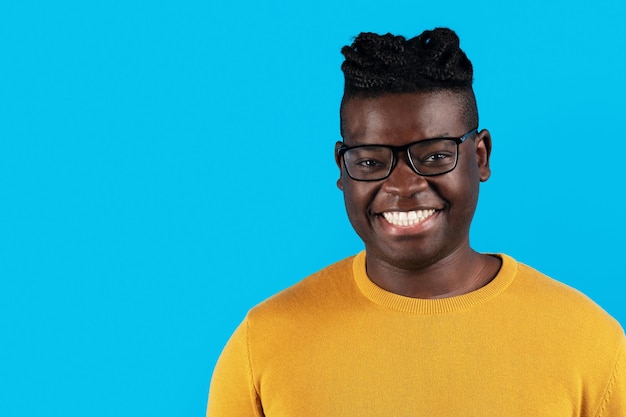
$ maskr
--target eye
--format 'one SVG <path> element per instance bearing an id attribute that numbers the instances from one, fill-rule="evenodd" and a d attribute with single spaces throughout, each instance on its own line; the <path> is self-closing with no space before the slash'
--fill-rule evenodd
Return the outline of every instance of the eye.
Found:
<path id="1" fill-rule="evenodd" d="M 421 164 L 428 164 L 435 165 L 444 164 L 448 162 L 451 158 L 455 158 L 453 157 L 455 156 L 449 153 L 439 152 L 441 153 L 435 153 L 431 154 L 420 160 Z"/>
<path id="2" fill-rule="evenodd" d="M 348 168 L 354 171 L 359 171 L 363 173 L 369 173 L 383 171 L 387 169 L 392 162 L 393 157 L 390 150 L 384 147 L 372 146 L 367 146 L 363 147 L 359 147 L 348 150 L 344 155 Z"/>
<path id="3" fill-rule="evenodd" d="M 374 169 L 387 166 L 385 165 L 387 164 L 383 162 L 375 159 L 364 159 L 359 161 L 355 161 L 355 165 L 359 167 L 359 168 L 368 169 Z"/>
<path id="4" fill-rule="evenodd" d="M 457 145 L 453 140 L 445 139 L 432 139 L 416 143 L 409 148 L 409 150 L 412 160 L 420 167 L 427 170 L 430 168 L 438 169 L 442 167 L 447 167 L 455 163 Z"/>

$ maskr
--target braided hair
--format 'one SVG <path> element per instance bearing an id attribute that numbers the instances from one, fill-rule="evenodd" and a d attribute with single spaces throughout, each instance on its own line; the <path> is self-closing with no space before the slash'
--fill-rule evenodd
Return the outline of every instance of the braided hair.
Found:
<path id="1" fill-rule="evenodd" d="M 415 93 L 428 93 L 446 90 L 457 93 L 462 101 L 469 129 L 478 126 L 478 113 L 474 93 L 472 88 L 473 74 L 472 64 L 460 47 L 460 41 L 455 32 L 447 28 L 436 28 L 432 30 L 426 30 L 421 35 L 408 39 L 390 34 L 380 35 L 368 32 L 360 33 L 350 46 L 344 46 L 341 51 L 346 58 L 341 67 L 345 77 L 344 92 L 341 109 L 348 100 L 356 97 L 365 98 L 373 98 L 388 94 Z"/>

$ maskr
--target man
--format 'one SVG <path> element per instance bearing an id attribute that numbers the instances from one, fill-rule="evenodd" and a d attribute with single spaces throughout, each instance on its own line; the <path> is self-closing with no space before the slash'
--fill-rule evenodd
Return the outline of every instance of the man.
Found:
<path id="1" fill-rule="evenodd" d="M 478 128 L 478 113 L 472 87 L 473 68 L 452 30 L 439 28 L 408 40 L 399 36 L 363 33 L 343 49 L 345 88 L 340 110 L 342 142 L 336 144 L 336 161 L 341 173 L 337 186 L 343 191 L 348 218 L 365 245 L 365 251 L 330 266 L 253 308 L 225 347 L 212 377 L 207 417 L 408 416 L 626 416 L 626 340 L 619 324 L 583 295 L 504 255 L 479 254 L 470 247 L 469 228 L 477 203 L 479 184 L 490 177 L 491 133 Z"/>

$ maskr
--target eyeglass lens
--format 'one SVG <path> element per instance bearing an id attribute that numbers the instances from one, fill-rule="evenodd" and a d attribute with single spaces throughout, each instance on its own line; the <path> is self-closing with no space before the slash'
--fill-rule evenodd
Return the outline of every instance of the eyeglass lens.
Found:
<path id="1" fill-rule="evenodd" d="M 444 173 L 453 169 L 456 165 L 458 148 L 456 141 L 449 139 L 434 139 L 417 142 L 408 148 L 409 157 L 418 173 L 425 175 L 435 175 Z M 344 159 L 348 173 L 352 177 L 358 180 L 375 180 L 382 179 L 388 176 L 394 164 L 394 151 L 388 147 L 376 145 L 348 149 L 344 154 Z"/>

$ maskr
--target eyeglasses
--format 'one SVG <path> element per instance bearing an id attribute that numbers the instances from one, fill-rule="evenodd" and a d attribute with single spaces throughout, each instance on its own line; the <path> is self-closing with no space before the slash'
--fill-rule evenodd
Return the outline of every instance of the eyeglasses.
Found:
<path id="1" fill-rule="evenodd" d="M 417 141 L 402 146 L 382 145 L 373 145 L 341 146 L 338 150 L 338 155 L 343 158 L 344 165 L 348 174 L 352 179 L 360 181 L 375 181 L 382 180 L 388 177 L 396 165 L 398 152 L 406 152 L 410 166 L 419 176 L 432 176 L 445 174 L 455 169 L 458 161 L 458 147 L 477 132 L 477 127 L 458 138 L 435 138 Z"/>

